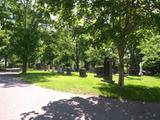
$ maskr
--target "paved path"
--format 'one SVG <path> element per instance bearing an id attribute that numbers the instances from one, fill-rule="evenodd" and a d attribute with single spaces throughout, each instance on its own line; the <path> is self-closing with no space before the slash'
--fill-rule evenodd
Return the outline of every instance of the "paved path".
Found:
<path id="1" fill-rule="evenodd" d="M 51 90 L 22 83 L 22 82 L 17 81 L 17 77 L 16 73 L 0 73 L 0 120 L 160 120 L 160 103 L 152 103 L 130 102 L 111 99 L 107 99 L 100 97 L 87 96 L 70 94 L 71 93 L 64 93 Z"/>

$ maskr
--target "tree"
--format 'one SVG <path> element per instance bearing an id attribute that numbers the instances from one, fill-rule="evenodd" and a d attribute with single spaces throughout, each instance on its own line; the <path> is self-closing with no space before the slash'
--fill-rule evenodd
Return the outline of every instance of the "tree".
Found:
<path id="1" fill-rule="evenodd" d="M 126 50 L 127 48 L 126 53 L 126 58 L 128 59 L 127 63 L 128 65 L 127 70 L 128 68 L 128 74 L 131 75 L 138 75 L 139 71 L 139 65 L 141 61 L 142 63 L 142 56 L 144 56 L 140 53 L 141 51 L 139 47 L 138 47 L 141 43 L 143 39 L 143 35 L 144 36 L 142 32 L 144 30 L 140 30 L 138 31 L 137 31 L 133 33 L 129 36 L 129 40 Z"/>
<path id="2" fill-rule="evenodd" d="M 144 65 L 144 69 L 149 70 L 152 74 L 156 74 L 160 73 L 160 67 L 159 69 L 160 63 L 160 45 L 160 40 L 159 42 L 160 36 L 160 20 L 159 22 L 160 16 L 160 1 L 158 0 L 151 0 L 150 4 L 149 5 L 149 14 L 147 14 L 151 17 L 149 17 L 150 21 L 149 26 L 144 32 L 143 30 L 143 35 L 142 39 L 143 39 L 139 47 L 141 50 L 142 55 L 143 53 L 143 60 L 142 58 Z"/>
<path id="3" fill-rule="evenodd" d="M 63 65 L 69 67 L 71 67 L 71 65 L 74 61 L 74 56 L 75 50 L 74 52 L 75 47 L 75 43 L 73 37 L 72 38 L 72 34 L 67 28 L 65 29 L 59 29 L 57 34 L 58 34 L 57 44 L 57 48 L 56 50 L 57 54 L 58 54 L 56 59 L 59 64 L 59 65 Z"/>
<path id="4" fill-rule="evenodd" d="M 80 21 L 83 21 L 85 26 L 90 33 L 94 36 L 97 42 L 97 44 L 101 44 L 101 43 L 106 41 L 107 40 L 112 40 L 116 47 L 117 47 L 119 59 L 119 86 L 123 87 L 124 83 L 124 56 L 127 44 L 128 44 L 130 34 L 139 29 L 145 24 L 144 17 L 145 19 L 147 12 L 146 10 L 149 4 L 148 1 L 142 0 L 138 1 L 134 0 L 109 0 L 107 1 L 103 0 L 99 1 L 99 0 L 90 1 L 78 0 L 66 1 L 64 0 L 60 1 L 54 0 L 56 1 L 51 1 L 49 0 L 47 4 L 51 6 L 50 13 L 51 11 L 60 16 L 59 18 L 63 18 L 63 20 L 65 20 L 70 24 L 74 23 L 74 20 L 77 19 Z"/>
<path id="5" fill-rule="evenodd" d="M 124 55 L 126 50 L 127 44 L 128 44 L 130 40 L 129 38 L 132 33 L 137 30 L 143 25 L 142 21 L 145 22 L 141 19 L 144 17 L 142 11 L 141 13 L 141 8 L 142 10 L 144 9 L 140 6 L 146 6 L 146 3 L 141 1 L 137 2 L 139 1 L 129 0 L 123 0 L 121 1 L 112 1 L 102 2 L 101 5 L 97 4 L 97 2 L 94 3 L 95 8 L 93 8 L 93 10 L 97 9 L 99 9 L 99 10 L 96 21 L 94 24 L 95 26 L 99 28 L 100 36 L 102 36 L 106 35 L 106 39 L 111 39 L 117 48 L 118 52 L 119 60 L 119 82 L 118 82 L 120 87 L 123 87 L 124 83 Z M 92 11 L 92 12 L 93 13 L 95 11 Z M 103 13 L 103 17 L 102 15 Z"/>
<path id="6" fill-rule="evenodd" d="M 89 50 L 89 41 L 90 37 L 89 34 L 85 34 L 84 30 L 85 30 L 83 27 L 83 25 L 78 25 L 78 22 L 76 28 L 74 23 L 74 26 L 71 31 L 72 32 L 72 36 L 75 43 L 75 58 L 76 70 L 79 71 L 79 69 L 81 66 L 80 67 L 80 62 L 83 61 L 85 65 L 86 62 L 87 64 L 87 58 L 85 57 L 87 57 L 85 52 L 88 48 Z"/>
<path id="7" fill-rule="evenodd" d="M 34 53 L 35 50 L 37 45 L 38 45 L 39 35 L 38 26 L 39 22 L 38 18 L 40 15 L 41 14 L 37 11 L 36 10 L 36 0 L 33 4 L 32 0 L 20 0 L 22 1 L 17 1 L 17 8 L 20 10 L 15 10 L 14 15 L 15 25 L 14 36 L 12 39 L 12 46 L 13 50 L 18 57 L 22 60 L 22 72 L 25 73 L 26 73 L 27 69 L 27 64 Z"/>
<path id="8" fill-rule="evenodd" d="M 9 54 L 9 49 L 8 49 L 10 45 L 10 39 L 12 35 L 13 20 L 12 17 L 13 17 L 12 14 L 12 9 L 13 5 L 10 4 L 15 0 L 11 1 L 3 0 L 2 2 L 1 0 L 0 9 L 1 14 L 0 17 L 0 29 L 3 30 L 3 34 L 5 34 L 1 36 L 4 36 L 0 39 L 2 40 L 1 43 L 3 44 L 3 48 L 1 50 L 3 51 L 0 51 L 3 58 L 4 58 L 5 62 L 5 67 L 7 67 L 8 56 Z"/>
<path id="9" fill-rule="evenodd" d="M 41 40 L 42 44 L 40 48 L 41 50 L 39 57 L 41 58 L 42 63 L 47 64 L 53 64 L 53 62 L 57 57 L 59 53 L 58 44 L 59 39 L 58 38 L 58 32 L 55 32 L 50 29 L 49 29 L 45 28 L 47 29 L 42 29 L 41 32 Z"/>

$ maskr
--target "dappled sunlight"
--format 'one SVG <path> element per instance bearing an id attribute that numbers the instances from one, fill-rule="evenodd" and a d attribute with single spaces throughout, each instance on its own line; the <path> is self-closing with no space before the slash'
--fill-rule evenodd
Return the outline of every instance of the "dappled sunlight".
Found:
<path id="1" fill-rule="evenodd" d="M 148 104 L 144 105 L 144 103 L 140 102 L 136 102 L 122 101 L 114 99 L 107 99 L 103 97 L 92 97 L 84 98 L 78 97 L 74 97 L 70 99 L 64 99 L 57 101 L 50 102 L 46 105 L 42 107 L 43 112 L 39 113 L 35 111 L 24 113 L 21 114 L 21 120 L 26 120 L 30 119 L 35 120 L 52 120 L 50 119 L 59 120 L 125 120 L 123 119 L 130 120 L 135 120 L 144 119 L 148 120 L 153 119 L 157 120 L 160 116 L 159 111 L 160 107 L 159 103 L 158 105 L 154 104 Z M 152 105 L 152 107 L 149 106 Z"/>

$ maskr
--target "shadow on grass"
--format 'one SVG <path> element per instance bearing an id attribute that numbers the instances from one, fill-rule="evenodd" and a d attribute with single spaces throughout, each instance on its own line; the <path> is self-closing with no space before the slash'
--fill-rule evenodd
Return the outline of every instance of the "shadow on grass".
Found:
<path id="1" fill-rule="evenodd" d="M 160 87 L 149 87 L 137 85 L 127 85 L 123 87 L 125 88 L 121 88 L 116 84 L 107 84 L 103 83 L 99 85 L 101 86 L 96 88 L 97 89 L 100 91 L 101 95 L 108 97 L 122 99 L 135 100 L 139 101 L 156 102 L 160 102 Z"/>
<path id="2" fill-rule="evenodd" d="M 156 75 L 158 76 L 142 76 L 142 77 L 140 76 L 129 76 L 125 77 L 128 78 L 130 80 L 143 80 L 143 77 L 153 77 L 151 78 L 155 79 L 159 79 L 160 81 L 160 76 Z"/>
<path id="3" fill-rule="evenodd" d="M 154 78 L 160 80 L 160 74 L 159 76 L 157 75 L 158 76 L 153 76 Z"/>
<path id="4" fill-rule="evenodd" d="M 43 113 L 39 113 L 38 111 L 32 111 L 24 113 L 21 114 L 21 120 L 149 120 L 153 119 L 155 120 L 159 120 L 160 116 L 159 112 L 160 108 L 160 104 L 148 104 L 144 105 L 143 103 L 139 102 L 126 102 L 128 101 L 121 102 L 120 100 L 112 99 L 107 99 L 103 97 L 92 97 L 86 98 L 78 97 L 74 97 L 70 99 L 64 99 L 50 102 L 42 107 Z"/>
<path id="5" fill-rule="evenodd" d="M 20 80 L 31 84 L 32 83 L 43 82 L 47 82 L 48 80 L 44 78 L 50 76 L 51 76 L 51 74 L 45 73 L 27 73 L 25 74 L 20 74 Z"/>
<path id="6" fill-rule="evenodd" d="M 128 78 L 130 80 L 141 80 L 143 79 L 139 76 L 129 76 L 125 77 Z"/>
<path id="7" fill-rule="evenodd" d="M 35 73 L 32 73 L 20 74 L 20 80 L 22 80 L 23 81 L 31 84 L 32 83 L 44 82 L 48 82 L 50 80 L 47 80 L 47 77 L 54 77 L 54 78 L 62 76 L 71 77 L 66 75 L 67 74 L 55 73 L 44 73 L 46 72 L 42 73 L 37 73 L 39 72 Z M 72 76 L 79 76 L 76 74 L 72 74 Z"/>

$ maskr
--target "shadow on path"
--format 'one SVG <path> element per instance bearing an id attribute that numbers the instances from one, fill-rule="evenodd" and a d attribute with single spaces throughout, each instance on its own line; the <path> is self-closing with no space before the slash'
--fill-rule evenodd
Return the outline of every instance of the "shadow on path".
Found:
<path id="1" fill-rule="evenodd" d="M 66 100 L 66 99 L 48 103 L 47 105 L 42 107 L 43 113 L 39 113 L 35 111 L 31 111 L 27 113 L 22 113 L 21 116 L 21 120 L 159 120 L 160 116 L 159 112 L 160 110 L 160 104 L 150 103 L 144 104 L 146 103 L 136 102 L 132 102 L 122 101 L 114 99 L 109 99 L 101 97 L 97 98 L 97 97 L 82 98 L 80 97 L 73 97 L 72 99 Z"/>
<path id="2" fill-rule="evenodd" d="M 29 85 L 24 83 L 25 82 L 19 81 L 17 80 L 18 74 L 19 73 L 14 72 L 16 73 L 12 72 L 0 72 L 0 87 L 6 88 L 11 87 L 18 87 L 16 86 L 21 87 L 25 87 Z"/>

